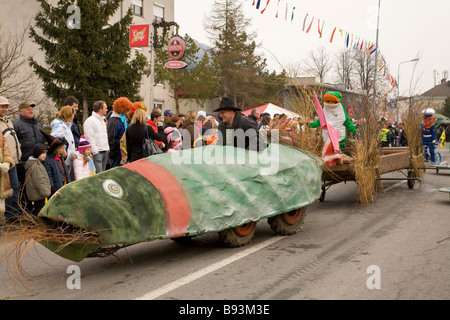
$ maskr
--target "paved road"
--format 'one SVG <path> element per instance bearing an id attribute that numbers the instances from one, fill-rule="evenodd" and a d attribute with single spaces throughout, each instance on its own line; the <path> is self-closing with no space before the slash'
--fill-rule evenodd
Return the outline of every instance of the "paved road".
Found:
<path id="1" fill-rule="evenodd" d="M 354 183 L 340 184 L 330 187 L 324 203 L 317 202 L 309 208 L 304 228 L 292 237 L 277 237 L 265 221 L 259 221 L 256 235 L 251 244 L 242 248 L 228 249 L 221 244 L 216 233 L 196 238 L 187 246 L 168 240 L 136 245 L 119 252 L 118 258 L 88 259 L 76 265 L 81 273 L 80 289 L 68 290 L 67 283 L 73 274 L 67 272 L 72 263 L 59 257 L 38 245 L 23 258 L 23 268 L 32 278 L 12 281 L 4 263 L 0 267 L 0 299 L 150 299 L 223 300 L 227 299 L 250 300 L 345 299 L 450 299 L 450 196 L 438 191 L 443 186 L 450 186 L 450 170 L 437 173 L 429 169 L 424 184 L 411 190 L 407 188 L 405 181 L 383 181 L 385 190 L 372 205 L 362 206 L 356 202 L 356 187 Z M 449 150 L 440 149 L 446 161 L 450 160 Z M 400 173 L 393 173 L 390 177 L 402 177 Z"/>

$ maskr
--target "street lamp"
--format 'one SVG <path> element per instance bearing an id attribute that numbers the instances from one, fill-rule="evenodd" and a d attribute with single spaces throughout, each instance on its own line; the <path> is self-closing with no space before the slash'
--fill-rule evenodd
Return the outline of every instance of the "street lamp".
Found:
<path id="1" fill-rule="evenodd" d="M 400 66 L 405 63 L 414 62 L 418 61 L 420 59 L 416 58 L 414 59 L 402 62 L 399 64 L 398 69 L 397 87 L 397 98 L 396 102 L 397 110 L 397 124 L 399 124 L 400 123 L 399 118 L 399 102 L 400 86 L 399 88 L 400 80 Z"/>

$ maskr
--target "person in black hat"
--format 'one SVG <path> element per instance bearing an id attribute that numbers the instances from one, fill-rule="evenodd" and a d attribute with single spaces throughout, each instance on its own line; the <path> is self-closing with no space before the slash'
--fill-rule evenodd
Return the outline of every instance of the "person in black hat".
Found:
<path id="1" fill-rule="evenodd" d="M 217 145 L 232 145 L 235 147 L 243 148 L 254 151 L 261 151 L 267 148 L 267 144 L 263 136 L 258 132 L 257 124 L 246 117 L 241 113 L 241 109 L 235 107 L 233 100 L 225 96 L 221 101 L 218 109 L 214 110 L 214 112 L 219 112 L 219 118 L 222 120 L 218 127 L 219 137 Z"/>
<path id="2" fill-rule="evenodd" d="M 56 138 L 42 131 L 42 133 L 47 141 L 49 148 L 47 157 L 43 163 L 47 171 L 49 178 L 51 186 L 51 192 L 52 196 L 58 189 L 71 182 L 70 175 L 68 168 L 65 163 L 64 159 L 67 155 L 65 149 L 68 145 L 68 142 L 64 139 Z"/>

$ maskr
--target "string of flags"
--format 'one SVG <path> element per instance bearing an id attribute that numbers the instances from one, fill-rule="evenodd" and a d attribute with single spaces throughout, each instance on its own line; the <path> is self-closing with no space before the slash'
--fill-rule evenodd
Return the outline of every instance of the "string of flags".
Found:
<path id="1" fill-rule="evenodd" d="M 300 16 L 300 30 L 308 34 L 312 34 L 315 33 L 315 25 L 317 25 L 317 33 L 319 38 L 328 39 L 327 35 L 325 33 L 325 25 L 330 26 L 329 30 L 330 30 L 329 42 L 334 43 L 341 41 L 346 48 L 359 51 L 363 51 L 370 55 L 378 51 L 379 59 L 377 67 L 378 67 L 378 72 L 384 76 L 390 83 L 393 88 L 398 86 L 396 79 L 394 77 L 389 70 L 385 59 L 381 53 L 376 43 L 372 42 L 332 24 L 331 24 L 320 18 L 312 15 L 306 12 L 299 12 L 302 10 L 296 10 L 296 6 L 282 0 L 250 0 L 251 5 L 255 7 L 261 14 L 265 14 L 267 9 L 271 3 L 276 5 L 276 10 L 275 19 L 282 19 L 284 14 L 284 21 L 293 23 L 296 16 Z"/>

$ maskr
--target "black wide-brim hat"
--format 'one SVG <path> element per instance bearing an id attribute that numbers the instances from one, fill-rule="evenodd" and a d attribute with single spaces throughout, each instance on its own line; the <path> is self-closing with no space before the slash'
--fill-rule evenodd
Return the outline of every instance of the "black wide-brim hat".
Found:
<path id="1" fill-rule="evenodd" d="M 214 112 L 217 112 L 225 110 L 230 110 L 238 112 L 243 111 L 235 106 L 233 100 L 227 97 L 223 97 L 221 101 L 218 109 L 214 110 Z"/>

